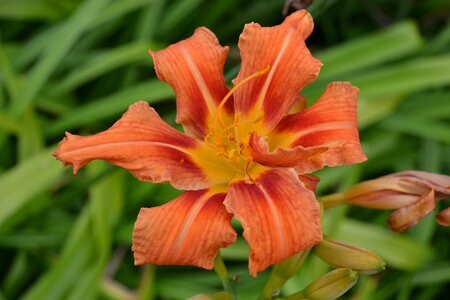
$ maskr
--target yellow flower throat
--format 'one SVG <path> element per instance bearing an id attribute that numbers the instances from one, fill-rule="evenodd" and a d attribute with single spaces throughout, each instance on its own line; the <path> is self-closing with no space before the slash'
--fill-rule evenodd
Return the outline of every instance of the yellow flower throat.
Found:
<path id="1" fill-rule="evenodd" d="M 258 168 L 255 168 L 258 164 L 253 161 L 248 149 L 248 138 L 253 126 L 261 120 L 263 114 L 259 114 L 257 118 L 250 119 L 246 118 L 242 121 L 240 112 L 235 113 L 233 120 L 229 115 L 223 113 L 224 107 L 226 103 L 237 89 L 252 79 L 262 75 L 268 72 L 270 67 L 267 67 L 245 78 L 230 90 L 222 100 L 217 108 L 217 112 L 209 123 L 209 133 L 205 136 L 204 143 L 207 149 L 203 149 L 201 154 L 203 158 L 199 163 L 204 167 L 210 177 L 218 181 L 228 182 L 234 179 L 245 179 L 254 182 L 254 174 Z"/>

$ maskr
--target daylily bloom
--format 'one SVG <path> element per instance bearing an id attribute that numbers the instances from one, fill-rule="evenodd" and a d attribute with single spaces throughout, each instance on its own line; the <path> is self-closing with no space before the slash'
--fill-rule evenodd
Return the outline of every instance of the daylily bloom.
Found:
<path id="1" fill-rule="evenodd" d="M 304 42 L 313 30 L 313 23 L 311 15 L 303 10 L 292 14 L 280 26 L 264 27 L 254 23 L 246 25 L 239 41 L 242 60 L 241 69 L 231 90 L 227 87 L 223 74 L 223 68 L 229 48 L 220 46 L 214 34 L 205 28 L 198 28 L 191 37 L 157 52 L 151 52 L 158 77 L 171 85 L 176 94 L 177 122 L 182 124 L 185 133 L 178 132 L 163 121 L 145 101 L 133 104 L 120 120 L 109 129 L 93 136 L 82 137 L 67 133 L 54 154 L 58 159 L 73 166 L 74 173 L 91 160 L 101 159 L 127 169 L 139 180 L 154 182 L 169 181 L 172 186 L 187 191 L 163 206 L 141 209 L 133 232 L 133 247 L 135 263 L 190 265 L 211 269 L 218 249 L 234 242 L 237 234 L 229 223 L 233 216 L 240 221 L 244 229 L 243 235 L 250 247 L 249 269 L 253 276 L 271 265 L 312 246 L 322 239 L 319 205 L 312 190 L 317 182 L 309 173 L 324 167 L 361 162 L 366 159 L 359 142 L 356 117 L 356 104 L 358 89 L 345 82 L 329 84 L 324 93 L 311 108 L 303 109 L 304 98 L 297 93 L 317 77 L 322 63 L 312 56 Z"/>
<path id="2" fill-rule="evenodd" d="M 365 181 L 354 186 L 345 192 L 323 197 L 324 206 L 328 207 L 343 203 L 364 207 L 376 209 L 396 209 L 388 218 L 389 225 L 393 231 L 402 231 L 414 225 L 422 218 L 432 212 L 435 208 L 435 202 L 450 197 L 450 176 L 419 171 L 405 171 L 380 177 L 376 179 Z M 440 212 L 436 217 L 438 223 L 444 226 L 450 226 L 450 207 Z"/>

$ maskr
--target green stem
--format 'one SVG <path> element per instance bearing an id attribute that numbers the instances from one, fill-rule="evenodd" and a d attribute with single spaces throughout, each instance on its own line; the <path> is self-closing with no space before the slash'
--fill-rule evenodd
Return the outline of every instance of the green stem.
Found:
<path id="1" fill-rule="evenodd" d="M 335 194 L 326 195 L 319 198 L 320 203 L 322 203 L 323 207 L 324 208 L 328 208 L 336 206 L 343 203 L 344 199 L 344 193 L 333 193 Z"/>
<path id="2" fill-rule="evenodd" d="M 271 274 L 262 292 L 260 300 L 270 300 L 284 285 L 300 268 L 303 264 L 307 257 L 311 249 L 306 250 L 294 255 L 275 265 Z"/>
<path id="3" fill-rule="evenodd" d="M 217 252 L 217 253 L 214 264 L 214 271 L 216 272 L 220 279 L 222 283 L 224 290 L 228 292 L 232 295 L 233 295 L 233 299 L 235 299 L 235 292 L 231 283 L 229 279 L 229 274 L 227 269 L 221 257 L 220 252 Z"/>

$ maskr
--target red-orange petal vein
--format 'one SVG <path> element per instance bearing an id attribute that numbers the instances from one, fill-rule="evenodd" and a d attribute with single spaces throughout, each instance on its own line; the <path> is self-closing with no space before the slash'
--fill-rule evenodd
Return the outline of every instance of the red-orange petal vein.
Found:
<path id="1" fill-rule="evenodd" d="M 205 174 L 192 160 L 188 150 L 197 147 L 198 142 L 192 138 L 179 132 L 164 122 L 153 109 L 145 102 L 138 102 L 130 106 L 128 110 L 119 121 L 114 124 L 110 129 L 92 136 L 78 136 L 66 133 L 66 137 L 60 143 L 58 148 L 53 155 L 66 164 L 72 165 L 75 173 L 88 162 L 97 159 L 104 160 L 129 170 L 139 180 L 155 182 L 169 181 L 175 188 L 196 190 L 207 188 L 209 183 Z"/>
<path id="2" fill-rule="evenodd" d="M 150 52 L 153 58 L 157 75 L 162 80 L 169 83 L 175 91 L 177 98 L 177 122 L 182 124 L 186 133 L 197 137 L 202 140 L 208 131 L 208 117 L 215 115 L 217 107 L 228 91 L 223 74 L 223 67 L 229 51 L 228 47 L 222 47 L 213 33 L 206 28 L 202 27 L 196 30 L 193 36 L 170 46 L 163 50 L 155 52 Z M 232 102 L 233 101 L 229 100 L 226 107 L 230 113 L 232 108 Z"/>
<path id="3" fill-rule="evenodd" d="M 249 264 L 250 274 L 255 275 L 269 266 L 305 249 L 315 244 L 322 239 L 319 204 L 315 198 L 314 193 L 306 188 L 293 170 L 272 169 L 262 173 L 255 184 L 242 181 L 232 182 L 229 187 L 229 192 L 224 203 L 228 210 L 242 223 L 244 230 L 243 234 L 250 246 L 250 257 Z"/>
<path id="4" fill-rule="evenodd" d="M 231 216 L 226 210 L 223 204 L 225 193 L 213 194 L 204 189 L 199 191 L 188 191 L 168 203 L 158 207 L 148 208 L 142 208 L 135 224 L 133 235 L 133 250 L 136 264 L 143 264 L 147 263 L 169 265 L 193 265 L 212 270 L 216 253 L 220 247 L 225 247 L 234 242 L 236 238 L 236 234 L 230 224 Z"/>

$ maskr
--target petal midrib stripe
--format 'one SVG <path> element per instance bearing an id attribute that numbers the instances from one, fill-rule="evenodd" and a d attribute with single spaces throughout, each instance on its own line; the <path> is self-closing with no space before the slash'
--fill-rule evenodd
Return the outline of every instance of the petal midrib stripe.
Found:
<path id="1" fill-rule="evenodd" d="M 197 66 L 189 53 L 183 45 L 181 48 L 181 52 L 195 81 L 196 82 L 211 115 L 213 115 L 215 111 L 216 106 L 214 102 L 205 80 Z"/>
<path id="2" fill-rule="evenodd" d="M 93 145 L 77 147 L 73 149 L 63 151 L 67 154 L 68 153 L 72 153 L 81 152 L 87 150 L 103 149 L 111 147 L 133 146 L 146 145 L 154 146 L 158 146 L 175 149 L 186 154 L 188 154 L 189 153 L 182 148 L 173 145 L 159 142 L 143 141 L 133 141 L 131 142 L 115 142 L 103 143 L 99 145 Z"/>
<path id="3" fill-rule="evenodd" d="M 276 231 L 278 235 L 279 247 L 279 253 L 280 257 L 285 257 L 286 250 L 286 246 L 284 234 L 283 225 L 280 218 L 278 209 L 270 196 L 262 186 L 258 186 L 259 189 L 264 196 L 265 200 L 266 200 L 268 205 L 271 212 L 271 216 L 273 217 L 274 222 L 276 226 Z"/>
<path id="4" fill-rule="evenodd" d="M 278 55 L 277 55 L 273 64 L 271 67 L 269 72 L 264 82 L 264 84 L 258 97 L 256 103 L 256 105 L 260 110 L 262 106 L 268 90 L 273 77 L 288 46 L 290 42 L 292 35 L 294 31 L 292 29 L 290 30 L 289 30 L 284 39 L 279 51 Z"/>

